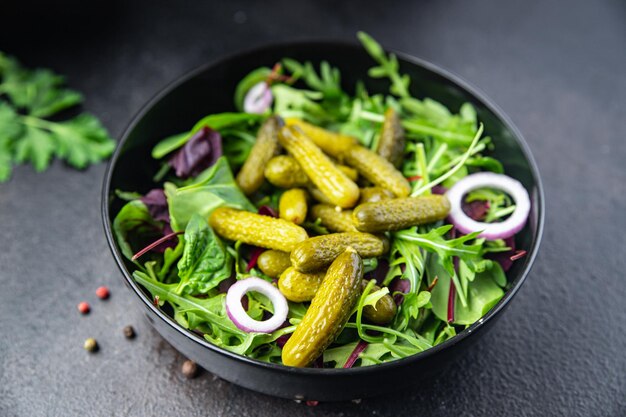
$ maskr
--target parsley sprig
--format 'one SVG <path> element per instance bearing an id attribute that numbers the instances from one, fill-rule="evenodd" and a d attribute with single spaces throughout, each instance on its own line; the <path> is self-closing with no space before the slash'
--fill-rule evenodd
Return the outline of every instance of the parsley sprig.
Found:
<path id="1" fill-rule="evenodd" d="M 17 60 L 0 52 L 0 182 L 6 181 L 10 178 L 14 164 L 31 163 L 37 172 L 42 172 L 48 167 L 53 157 L 64 160 L 73 167 L 81 169 L 107 158 L 113 151 L 115 144 L 97 118 L 91 114 L 83 113 L 75 117 L 62 119 L 58 117 L 60 112 L 79 105 L 84 100 L 80 93 L 64 87 L 65 78 L 46 69 L 26 69 Z"/>

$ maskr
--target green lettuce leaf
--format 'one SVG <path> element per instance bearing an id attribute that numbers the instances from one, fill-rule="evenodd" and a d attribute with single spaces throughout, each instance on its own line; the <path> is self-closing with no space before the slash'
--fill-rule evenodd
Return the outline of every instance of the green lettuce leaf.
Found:
<path id="1" fill-rule="evenodd" d="M 182 256 L 178 263 L 178 273 L 181 280 L 175 292 L 181 293 L 185 292 L 195 294 L 206 294 L 223 280 L 231 275 L 233 260 L 221 241 L 209 226 L 206 219 L 195 213 L 187 225 L 184 236 L 184 247 Z"/>
<path id="2" fill-rule="evenodd" d="M 226 158 L 222 156 L 214 165 L 201 173 L 192 184 L 179 188 L 171 183 L 165 183 L 164 188 L 168 203 L 172 228 L 175 232 L 184 230 L 193 215 L 198 214 L 207 220 L 215 208 L 222 206 L 227 206 L 244 210 L 255 211 L 254 207 L 240 190 L 235 181 Z"/>

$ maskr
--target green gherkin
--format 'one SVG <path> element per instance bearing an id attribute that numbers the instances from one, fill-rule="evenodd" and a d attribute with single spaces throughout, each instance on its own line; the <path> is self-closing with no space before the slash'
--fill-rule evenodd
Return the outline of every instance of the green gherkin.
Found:
<path id="1" fill-rule="evenodd" d="M 291 261 L 293 266 L 301 272 L 311 272 L 318 271 L 325 268 L 329 265 L 342 253 L 350 246 L 361 256 L 365 258 L 376 257 L 383 255 L 388 249 L 389 243 L 386 238 L 373 235 L 368 233 L 354 232 L 348 232 L 346 233 L 336 233 L 318 236 L 308 239 L 296 245 L 291 253 Z"/>
<path id="2" fill-rule="evenodd" d="M 447 198 L 442 195 L 431 195 L 429 196 L 411 197 L 391 199 L 378 202 L 361 204 L 354 209 L 353 214 L 353 221 L 357 229 L 362 232 L 375 233 L 406 229 L 414 226 L 431 223 L 435 221 L 444 219 L 448 214 L 450 210 L 450 204 Z"/>
<path id="3" fill-rule="evenodd" d="M 259 189 L 263 183 L 264 179 L 264 169 L 269 160 L 280 152 L 280 147 L 277 137 L 277 133 L 281 123 L 278 117 L 270 118 L 260 127 L 255 144 L 252 148 L 248 157 L 236 177 L 237 184 L 246 195 L 250 195 Z"/>
<path id="4" fill-rule="evenodd" d="M 275 250 L 266 250 L 257 258 L 257 264 L 260 270 L 266 275 L 272 278 L 278 278 L 285 270 L 291 266 L 290 258 L 290 254 L 286 252 Z"/>
<path id="5" fill-rule="evenodd" d="M 363 264 L 361 258 L 353 248 L 347 248 L 331 265 L 309 308 L 298 326 L 283 348 L 282 355 L 283 364 L 295 367 L 306 367 L 318 358 L 327 347 L 333 342 L 348 320 L 361 292 L 360 288 L 363 275 Z"/>

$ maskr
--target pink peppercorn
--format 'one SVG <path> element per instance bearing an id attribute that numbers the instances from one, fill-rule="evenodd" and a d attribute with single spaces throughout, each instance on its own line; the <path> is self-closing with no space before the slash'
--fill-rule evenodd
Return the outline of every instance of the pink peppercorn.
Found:
<path id="1" fill-rule="evenodd" d="M 102 299 L 106 299 L 110 296 L 110 292 L 108 288 L 105 286 L 101 286 L 96 290 L 96 294 L 98 298 Z"/>
<path id="2" fill-rule="evenodd" d="M 80 313 L 84 314 L 88 314 L 90 311 L 90 305 L 86 302 L 82 301 L 84 302 L 80 302 L 77 307 Z"/>

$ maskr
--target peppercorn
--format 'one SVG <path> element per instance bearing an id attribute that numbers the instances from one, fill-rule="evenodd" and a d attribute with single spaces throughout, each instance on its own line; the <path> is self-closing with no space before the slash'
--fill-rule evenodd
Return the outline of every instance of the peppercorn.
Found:
<path id="1" fill-rule="evenodd" d="M 128 339 L 133 339 L 135 336 L 135 332 L 133 327 L 129 325 L 127 327 L 126 325 L 123 329 L 124 336 Z"/>
<path id="2" fill-rule="evenodd" d="M 99 347 L 97 341 L 93 338 L 89 338 L 85 340 L 83 348 L 89 352 L 95 352 L 97 351 Z"/>
<path id="3" fill-rule="evenodd" d="M 185 377 L 190 379 L 195 377 L 197 375 L 198 369 L 197 365 L 194 361 L 188 360 L 187 360 L 183 363 L 182 368 L 182 372 Z"/>
<path id="4" fill-rule="evenodd" d="M 88 314 L 90 311 L 90 306 L 87 302 L 83 301 L 84 302 L 80 302 L 77 307 L 78 309 L 81 314 Z"/>
<path id="5" fill-rule="evenodd" d="M 109 298 L 110 294 L 108 287 L 104 286 L 100 286 L 102 287 L 97 288 L 96 293 L 97 297 L 104 300 L 105 299 Z"/>

